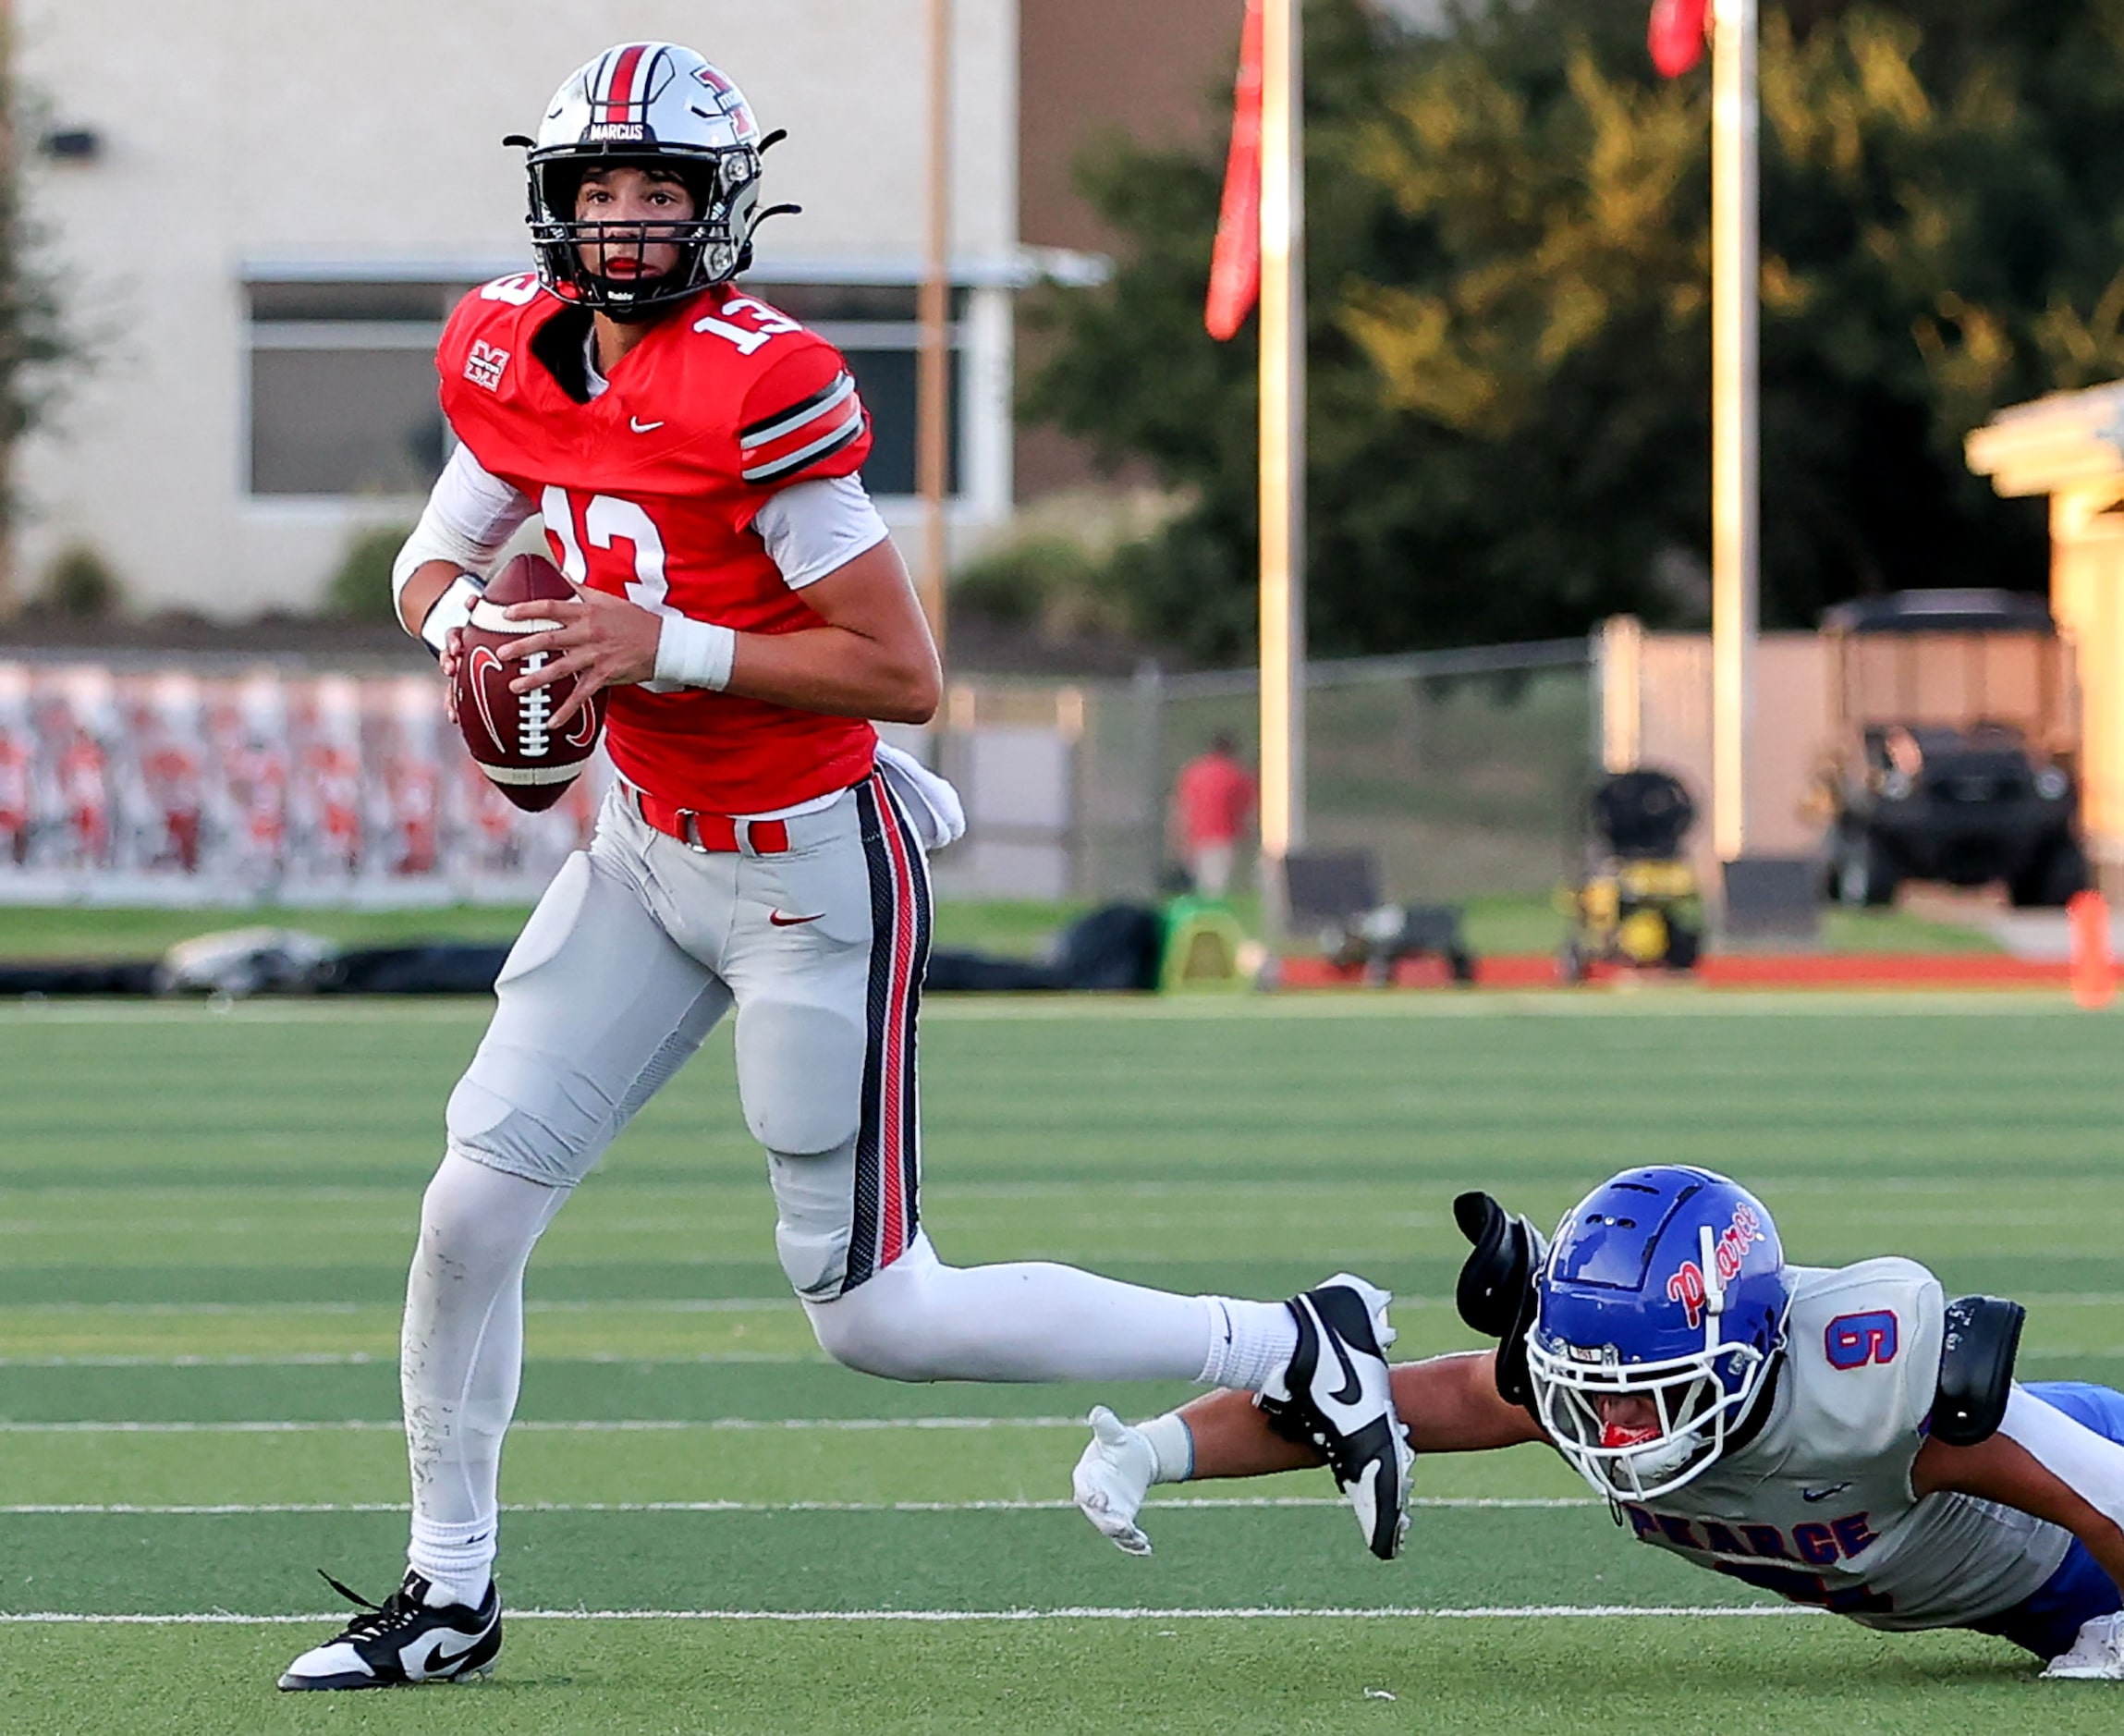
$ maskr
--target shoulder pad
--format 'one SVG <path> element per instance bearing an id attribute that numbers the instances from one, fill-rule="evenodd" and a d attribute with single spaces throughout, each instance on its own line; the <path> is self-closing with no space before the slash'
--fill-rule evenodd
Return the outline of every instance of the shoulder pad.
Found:
<path id="1" fill-rule="evenodd" d="M 2014 1364 L 2027 1310 L 2016 1302 L 1987 1296 L 1969 1296 L 1947 1302 L 1945 1311 L 1945 1333 L 1937 1389 L 1931 1415 L 1931 1436 L 1956 1447 L 1973 1447 L 1994 1435 L 2003 1420 L 2012 1384 Z"/>
<path id="2" fill-rule="evenodd" d="M 1538 1308 L 1533 1278 L 1547 1256 L 1546 1241 L 1524 1216 L 1508 1215 L 1493 1197 L 1479 1191 L 1458 1195 L 1452 1205 L 1457 1225 L 1473 1246 L 1462 1267 L 1456 1289 L 1456 1305 L 1462 1320 L 1471 1330 L 1500 1340 L 1495 1369 L 1499 1396 L 1536 1416 L 1524 1342 Z"/>
<path id="3" fill-rule="evenodd" d="M 544 294 L 534 274 L 520 273 L 494 280 L 466 292 L 453 307 L 446 322 L 446 338 L 512 320 L 524 309 L 541 302 Z"/>

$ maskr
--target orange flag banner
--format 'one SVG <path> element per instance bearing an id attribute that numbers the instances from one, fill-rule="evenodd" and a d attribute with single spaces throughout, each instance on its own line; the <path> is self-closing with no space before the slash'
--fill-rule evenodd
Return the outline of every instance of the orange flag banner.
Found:
<path id="1" fill-rule="evenodd" d="M 1224 342 L 1236 335 L 1258 299 L 1261 269 L 1260 229 L 1263 75 L 1263 0 L 1247 0 L 1242 30 L 1239 67 L 1235 86 L 1234 115 L 1205 311 L 1205 326 L 1214 338 Z"/>
<path id="2" fill-rule="evenodd" d="M 1648 30 L 1648 45 L 1655 68 L 1666 79 L 1678 78 L 1689 71 L 1701 60 L 1705 44 L 1707 0 L 1654 0 Z"/>

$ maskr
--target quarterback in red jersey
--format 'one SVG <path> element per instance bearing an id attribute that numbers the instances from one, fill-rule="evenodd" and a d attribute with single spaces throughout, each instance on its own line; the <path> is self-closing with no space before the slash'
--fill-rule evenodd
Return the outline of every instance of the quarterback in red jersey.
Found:
<path id="1" fill-rule="evenodd" d="M 853 376 L 831 345 L 733 284 L 750 261 L 764 139 L 733 82 L 691 50 L 653 42 L 615 47 L 569 76 L 527 147 L 535 272 L 499 279 L 465 299 L 438 349 L 443 407 L 459 443 L 393 574 L 401 618 L 446 661 L 503 544 L 535 512 L 576 596 L 513 605 L 545 657 L 519 691 L 575 674 L 578 698 L 609 689 L 606 741 L 618 774 L 590 845 L 558 871 L 500 973 L 494 1019 L 446 1107 L 447 1151 L 425 1195 L 402 1333 L 401 1384 L 413 1485 L 409 1570 L 397 1591 L 288 1667 L 283 1689 L 360 1688 L 466 1677 L 488 1670 L 501 1644 L 495 1562 L 499 1450 L 514 1410 L 522 1354 L 522 1274 L 540 1233 L 625 1124 L 733 1010 L 741 1108 L 768 1157 L 780 1261 L 824 1350 L 844 1364 L 898 1380 L 1190 1379 L 1259 1391 L 1324 1446 L 1380 1554 L 1399 1545 L 1409 1451 L 1385 1387 L 1385 1293 L 1345 1275 L 1285 1303 L 1166 1294 L 1044 1262 L 955 1268 L 937 1259 L 921 1219 L 916 1023 L 931 922 L 926 855 L 963 825 L 950 786 L 877 743 L 871 718 L 926 722 L 939 700 L 937 654 L 903 567 L 858 476 L 872 437 Z"/>

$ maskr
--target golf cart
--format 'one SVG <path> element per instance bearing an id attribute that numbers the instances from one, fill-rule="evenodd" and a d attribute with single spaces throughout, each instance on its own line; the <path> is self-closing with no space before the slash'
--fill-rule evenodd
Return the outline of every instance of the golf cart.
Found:
<path id="1" fill-rule="evenodd" d="M 2078 695 L 2071 652 L 2039 599 L 1997 590 L 1912 591 L 1837 605 L 1823 616 L 1830 648 L 1834 753 L 1816 778 L 1815 796 L 1827 819 L 1825 874 L 1828 895 L 1849 906 L 1885 906 L 1906 879 L 1969 887 L 2002 881 L 2015 907 L 2059 907 L 2088 884 L 2087 862 L 2080 842 L 2072 761 L 2078 735 Z"/>

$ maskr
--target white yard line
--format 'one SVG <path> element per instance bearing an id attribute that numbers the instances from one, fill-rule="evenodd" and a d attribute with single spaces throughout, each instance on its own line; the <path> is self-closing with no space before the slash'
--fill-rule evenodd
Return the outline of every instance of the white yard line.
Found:
<path id="1" fill-rule="evenodd" d="M 1359 1620 L 1752 1619 L 1819 1616 L 1825 1611 L 1796 1606 L 1722 1606 L 1532 1605 L 1483 1607 L 1202 1607 L 1169 1608 L 1095 1606 L 983 1610 L 918 1609 L 812 1610 L 708 1609 L 610 1610 L 508 1610 L 510 1621 L 673 1621 L 801 1623 L 837 1622 L 948 1623 L 1079 1620 Z M 0 1624 L 138 1625 L 250 1625 L 340 1622 L 346 1618 L 342 1610 L 306 1614 L 242 1615 L 226 1613 L 114 1614 L 70 1612 L 0 1613 Z"/>
<path id="2" fill-rule="evenodd" d="M 916 1417 L 791 1419 L 720 1418 L 709 1419 L 632 1419 L 558 1421 L 519 1420 L 511 1424 L 512 1432 L 620 1433 L 702 1430 L 740 1432 L 925 1430 L 1054 1429 L 1081 1430 L 1087 1425 L 1080 1416 L 947 1416 Z M 217 1422 L 175 1421 L 0 1421 L 0 1434 L 288 1434 L 404 1431 L 400 1420 L 349 1419 L 338 1421 L 250 1420 Z"/>
<path id="3" fill-rule="evenodd" d="M 247 1355 L 176 1354 L 0 1355 L 0 1369 L 153 1369 L 348 1367 L 396 1366 L 398 1358 L 396 1350 L 372 1352 L 300 1352 Z M 591 1365 L 820 1367 L 830 1366 L 830 1359 L 820 1353 L 734 1351 L 669 1354 L 588 1351 L 531 1359 L 543 1367 L 571 1363 Z M 2020 1353 L 2026 1362 L 2057 1363 L 2115 1360 L 2124 1356 L 2124 1346 L 2114 1345 L 2025 1346 Z M 0 1423 L 0 1431 L 40 1426 L 60 1426 Z M 724 1420 L 716 1425 L 734 1427 L 749 1425 L 735 1420 Z M 750 1425 L 763 1428 L 784 1425 L 762 1420 Z M 813 1426 L 799 1421 L 786 1426 Z"/>
<path id="4" fill-rule="evenodd" d="M 627 1502 L 545 1502 L 504 1504 L 501 1510 L 511 1514 L 599 1513 L 901 1513 L 1037 1512 L 1075 1510 L 1070 1500 L 971 1499 L 961 1501 L 822 1501 L 755 1502 L 730 1500 Z M 162 1505 L 122 1503 L 22 1503 L 0 1506 L 0 1516 L 245 1516 L 284 1514 L 324 1514 L 405 1513 L 404 1502 L 337 1503 L 294 1503 Z M 1340 1508 L 1347 1503 L 1339 1497 L 1202 1498 L 1171 1497 L 1151 1503 L 1163 1510 L 1183 1509 L 1249 1510 Z M 1555 1510 L 1599 1506 L 1591 1498 L 1415 1498 L 1410 1506 L 1427 1510 Z"/>
<path id="5" fill-rule="evenodd" d="M 0 1355 L 0 1368 L 151 1368 L 397 1365 L 399 1358 L 397 1349 L 370 1352 L 297 1352 L 247 1355 L 172 1354 Z M 821 1351 L 808 1353 L 736 1351 L 651 1355 L 616 1351 L 586 1351 L 532 1360 L 538 1362 L 602 1364 L 699 1365 L 719 1364 L 825 1365 L 830 1362 Z"/>
<path id="6" fill-rule="evenodd" d="M 0 1304 L 0 1323 L 18 1317 L 111 1316 L 168 1318 L 257 1315 L 284 1316 L 344 1316 L 372 1313 L 397 1318 L 397 1304 L 383 1302 L 304 1302 L 238 1303 L 223 1302 L 47 1302 Z M 612 1314 L 795 1313 L 799 1305 L 791 1296 L 682 1299 L 568 1301 L 526 1301 L 526 1314 L 590 1315 Z M 2021 1293 L 2016 1298 L 2032 1310 L 2053 1306 L 2124 1306 L 2124 1290 Z M 1394 1308 L 1442 1308 L 1454 1305 L 1451 1296 L 1395 1293 Z"/>
<path id="7" fill-rule="evenodd" d="M 400 1307 L 397 1302 L 305 1302 L 238 1303 L 217 1302 L 48 1302 L 0 1305 L 0 1321 L 14 1316 L 121 1315 L 128 1317 L 178 1317 L 263 1314 L 267 1315 L 341 1316 L 372 1313 L 397 1317 Z M 592 1314 L 604 1313 L 688 1314 L 705 1313 L 795 1312 L 799 1306 L 792 1296 L 688 1299 L 569 1301 L 526 1301 L 526 1314 Z"/>
<path id="8" fill-rule="evenodd" d="M 1681 984 L 1644 993 L 1484 990 L 1474 994 L 1385 995 L 1358 991 L 1244 996 L 931 996 L 922 1009 L 927 1023 L 1113 1021 L 1204 1022 L 1234 1021 L 1628 1017 L 1675 1018 L 1788 1016 L 2028 1016 L 2087 1017 L 2058 986 L 2018 984 L 1959 990 L 1891 987 L 1705 989 Z M 308 1002 L 271 996 L 245 1002 L 15 1001 L 0 1005 L 0 1025 L 201 1024 L 223 1021 L 242 1024 L 473 1025 L 487 1022 L 493 1007 L 484 996 L 454 1003 L 429 1001 Z"/>

